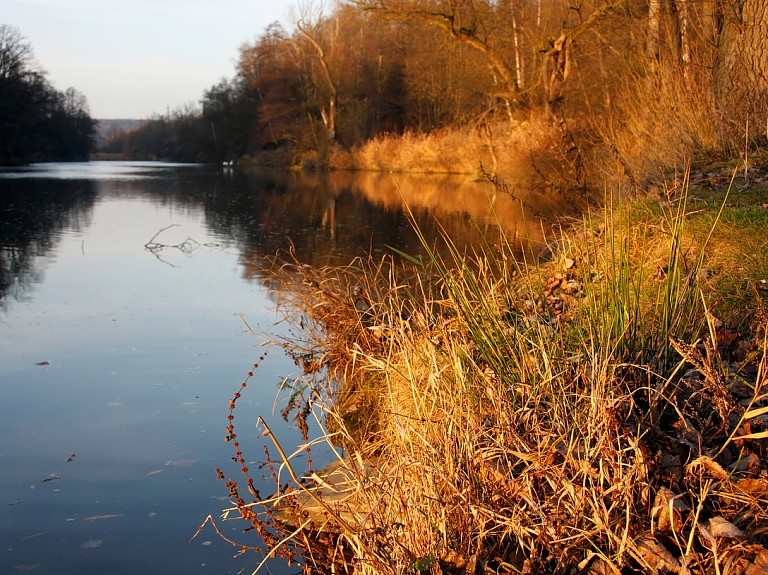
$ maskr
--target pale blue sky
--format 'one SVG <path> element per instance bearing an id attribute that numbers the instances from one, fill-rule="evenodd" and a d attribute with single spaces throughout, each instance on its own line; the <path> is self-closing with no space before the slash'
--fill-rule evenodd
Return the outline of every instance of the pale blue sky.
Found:
<path id="1" fill-rule="evenodd" d="M 32 45 L 37 63 L 48 72 L 48 77 L 59 91 L 73 86 L 87 96 L 93 118 L 144 118 L 200 99 L 204 90 L 224 76 L 232 77 L 239 46 L 246 41 L 251 41 L 276 19 L 285 25 L 292 0 L 2 0 L 0 23 L 17 27 Z"/>

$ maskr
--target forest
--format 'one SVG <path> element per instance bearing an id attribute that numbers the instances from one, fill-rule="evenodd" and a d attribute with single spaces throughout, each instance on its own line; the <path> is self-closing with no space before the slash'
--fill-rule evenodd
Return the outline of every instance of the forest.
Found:
<path id="1" fill-rule="evenodd" d="M 111 147 L 131 158 L 159 158 L 190 161 L 240 161 L 309 168 L 355 168 L 447 172 L 477 172 L 481 163 L 489 172 L 527 170 L 544 180 L 579 184 L 617 178 L 635 186 L 660 166 L 676 166 L 693 152 L 743 148 L 766 134 L 767 13 L 759 0 L 724 2 L 717 0 L 430 0 L 356 0 L 329 5 L 306 1 L 292 11 L 288 29 L 276 22 L 239 50 L 235 77 L 223 80 L 204 93 L 200 105 L 154 118 L 139 131 L 120 135 Z"/>
<path id="2" fill-rule="evenodd" d="M 0 165 L 20 165 L 43 161 L 66 161 L 87 160 L 92 148 L 96 122 L 90 117 L 86 97 L 72 87 L 62 92 L 55 89 L 48 80 L 44 72 L 34 62 L 32 47 L 16 28 L 6 25 L 0 25 Z"/>

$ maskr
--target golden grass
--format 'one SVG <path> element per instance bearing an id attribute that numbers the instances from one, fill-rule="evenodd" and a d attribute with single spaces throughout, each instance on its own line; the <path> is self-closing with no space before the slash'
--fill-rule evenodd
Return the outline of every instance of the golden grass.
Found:
<path id="1" fill-rule="evenodd" d="M 661 165 L 667 170 L 677 168 L 681 173 L 694 155 L 719 148 L 710 75 L 691 70 L 686 78 L 678 68 L 652 74 L 627 76 L 625 90 L 620 91 L 609 111 L 593 119 L 592 125 L 601 143 L 590 151 L 590 164 L 595 171 L 596 181 L 625 182 L 630 178 L 642 187 L 646 181 L 659 181 Z"/>
<path id="2" fill-rule="evenodd" d="M 489 173 L 499 172 L 507 176 L 514 176 L 522 182 L 535 176 L 531 163 L 531 156 L 542 157 L 545 149 L 559 135 L 543 115 L 533 115 L 524 122 L 498 122 L 491 125 L 478 127 L 469 126 L 445 128 L 426 133 L 408 132 L 401 134 L 386 134 L 376 137 L 349 151 L 336 148 L 329 155 L 329 167 L 333 169 L 360 169 L 393 172 L 479 174 L 481 163 Z"/>
<path id="3" fill-rule="evenodd" d="M 742 317 L 751 317 L 740 336 L 716 318 L 721 305 L 704 270 L 729 265 L 715 212 L 691 214 L 684 190 L 676 190 L 657 208 L 644 203 L 603 213 L 561 237 L 548 264 L 524 263 L 479 248 L 472 258 L 453 250 L 446 258 L 433 253 L 428 264 L 402 271 L 389 260 L 356 262 L 347 268 L 316 270 L 289 260 L 269 269 L 287 319 L 296 326 L 298 337 L 278 341 L 304 370 L 293 389 L 306 389 L 299 413 L 322 422 L 341 461 L 357 479 L 353 496 L 311 513 L 296 504 L 297 493 L 322 491 L 322 478 L 315 475 L 277 495 L 295 515 L 294 528 L 269 521 L 272 502 L 262 502 L 266 515 L 255 519 L 245 502 L 229 511 L 263 530 L 269 524 L 272 548 L 300 553 L 307 572 L 393 573 L 754 573 L 768 555 L 768 469 L 766 315 L 760 293 L 742 299 Z M 354 473 L 373 466 L 378 473 Z"/>

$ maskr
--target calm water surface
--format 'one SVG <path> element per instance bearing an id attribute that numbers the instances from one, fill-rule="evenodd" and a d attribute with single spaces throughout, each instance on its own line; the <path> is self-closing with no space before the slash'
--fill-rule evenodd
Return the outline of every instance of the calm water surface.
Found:
<path id="1" fill-rule="evenodd" d="M 494 198 L 484 186 L 448 178 L 411 178 L 366 174 L 307 175 L 253 172 L 221 173 L 204 166 L 106 162 L 86 164 L 51 164 L 0 173 L 0 573 L 81 574 L 144 574 L 235 573 L 259 560 L 255 555 L 233 559 L 234 550 L 207 527 L 193 542 L 188 541 L 208 514 L 216 517 L 227 504 L 225 486 L 215 478 L 215 467 L 237 478 L 230 445 L 223 443 L 228 401 L 262 351 L 237 316 L 241 314 L 250 324 L 268 328 L 277 320 L 257 268 L 249 263 L 294 243 L 299 260 L 315 265 L 346 264 L 355 256 L 386 253 L 388 245 L 416 255 L 420 249 L 402 208 L 406 201 L 429 234 L 437 234 L 436 217 L 459 242 L 477 243 L 480 229 L 493 236 L 496 218 L 503 219 L 509 237 L 523 236 L 517 204 L 508 197 Z M 284 444 L 292 447 L 302 442 L 298 432 L 275 415 L 286 401 L 277 396 L 277 383 L 297 369 L 284 355 L 272 350 L 259 369 L 236 411 L 247 459 L 262 459 L 262 441 L 245 433 L 259 415 L 265 416 Z M 241 525 L 226 523 L 221 530 L 240 541 L 256 544 L 254 533 L 240 534 Z M 166 246 L 152 254 L 144 245 L 160 231 L 155 241 Z M 275 490 L 266 476 L 259 487 L 268 494 Z M 272 573 L 296 571 L 271 562 Z M 536 241 L 541 231 L 529 230 Z"/>

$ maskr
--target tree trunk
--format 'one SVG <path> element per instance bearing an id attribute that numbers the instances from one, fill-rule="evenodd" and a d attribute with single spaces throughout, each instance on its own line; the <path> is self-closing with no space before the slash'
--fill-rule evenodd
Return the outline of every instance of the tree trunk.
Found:
<path id="1" fill-rule="evenodd" d="M 724 21 L 713 71 L 713 86 L 722 143 L 743 142 L 745 134 L 760 136 L 766 134 L 768 117 L 768 3 L 764 0 L 725 0 Z"/>
<path id="2" fill-rule="evenodd" d="M 519 89 L 524 90 L 525 89 L 524 68 L 524 62 L 521 53 L 519 37 L 519 32 L 514 4 L 512 7 L 512 16 L 513 34 L 515 58 L 516 78 Z"/>
<path id="3" fill-rule="evenodd" d="M 337 82 L 332 73 L 327 56 L 322 44 L 322 35 L 320 30 L 323 20 L 322 16 L 323 8 L 322 2 L 317 6 L 311 2 L 300 5 L 301 13 L 295 24 L 298 31 L 311 45 L 315 51 L 329 91 L 328 102 L 328 107 L 321 106 L 321 117 L 330 141 L 336 140 L 336 126 L 335 122 L 337 110 L 338 98 Z M 338 34 L 338 17 L 331 28 L 331 47 Z"/>
<path id="4" fill-rule="evenodd" d="M 646 57 L 650 64 L 652 71 L 655 71 L 657 63 L 659 59 L 659 42 L 661 15 L 661 0 L 649 0 L 648 25 L 648 33 L 646 45 Z"/>
<path id="5" fill-rule="evenodd" d="M 689 68 L 691 60 L 690 23 L 690 13 L 688 0 L 674 0 L 679 6 L 677 12 L 679 20 L 680 42 L 680 46 L 681 50 L 680 59 L 683 66 L 683 74 L 687 81 L 689 78 Z"/>

